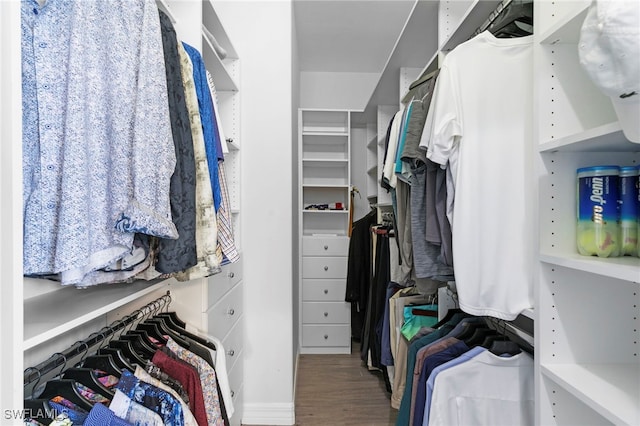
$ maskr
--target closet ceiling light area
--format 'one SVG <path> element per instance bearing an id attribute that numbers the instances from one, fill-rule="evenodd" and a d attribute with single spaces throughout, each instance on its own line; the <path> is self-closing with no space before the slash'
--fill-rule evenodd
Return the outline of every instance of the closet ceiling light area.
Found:
<path id="1" fill-rule="evenodd" d="M 351 72 L 374 73 L 382 71 L 400 33 L 416 1 L 396 0 L 294 0 L 294 15 L 298 47 L 300 71 L 329 72 Z"/>

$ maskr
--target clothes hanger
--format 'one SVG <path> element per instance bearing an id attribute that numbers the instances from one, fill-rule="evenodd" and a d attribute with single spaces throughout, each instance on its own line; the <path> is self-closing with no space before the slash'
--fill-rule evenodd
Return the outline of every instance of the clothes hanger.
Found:
<path id="1" fill-rule="evenodd" d="M 134 364 L 136 364 L 142 367 L 146 364 L 146 360 L 142 355 L 135 351 L 130 341 L 126 340 L 111 340 L 109 343 L 109 347 L 113 348 L 118 349 Z M 131 371 L 135 371 L 135 369 Z"/>
<path id="2" fill-rule="evenodd" d="M 135 369 L 131 362 L 120 349 L 111 347 L 106 347 L 99 349 L 98 354 L 107 354 L 111 355 L 114 362 L 118 366 L 120 370 L 128 370 L 134 373 Z"/>
<path id="3" fill-rule="evenodd" d="M 151 358 L 157 349 L 156 347 L 151 347 L 151 343 L 144 342 L 142 335 L 130 332 L 120 335 L 119 338 L 121 340 L 129 341 L 134 351 L 138 354 L 143 358 Z"/>
<path id="4" fill-rule="evenodd" d="M 122 374 L 120 367 L 115 363 L 113 357 L 109 354 L 94 354 L 86 357 L 82 363 L 82 367 L 94 369 L 103 371 L 107 373 L 115 376 L 119 378 Z"/>
<path id="5" fill-rule="evenodd" d="M 65 371 L 63 375 L 63 379 L 72 379 L 81 384 L 106 397 L 110 399 L 114 396 L 115 392 L 105 386 L 100 382 L 92 369 L 81 367 L 74 367 Z"/>
<path id="6" fill-rule="evenodd" d="M 474 334 L 476 330 L 481 329 L 487 329 L 489 328 L 485 325 L 481 323 L 474 323 L 470 322 L 465 324 L 465 328 L 464 329 L 456 338 L 465 342 Z"/>
<path id="7" fill-rule="evenodd" d="M 60 396 L 70 401 L 86 411 L 90 411 L 93 406 L 91 402 L 79 393 L 78 389 L 77 389 L 75 380 L 71 379 L 59 379 L 55 380 L 51 380 L 47 382 L 43 391 L 38 397 L 40 399 L 45 399 L 49 400 L 57 396 Z"/>
<path id="8" fill-rule="evenodd" d="M 484 347 L 482 348 L 490 349 L 491 346 L 493 342 L 498 340 L 503 339 L 503 337 L 497 334 L 493 335 L 488 335 L 479 346 Z"/>
<path id="9" fill-rule="evenodd" d="M 462 309 L 456 308 L 450 308 L 442 319 L 435 324 L 432 328 L 436 329 L 440 327 L 451 320 L 455 314 L 463 313 Z"/>
<path id="10" fill-rule="evenodd" d="M 141 322 L 136 326 L 136 330 L 146 331 L 148 337 L 150 337 L 166 345 L 167 339 L 162 333 L 158 327 L 156 323 L 149 323 Z"/>
<path id="11" fill-rule="evenodd" d="M 422 309 L 415 308 L 411 311 L 413 315 L 422 316 L 433 317 L 437 317 L 438 315 L 437 311 Z"/>
<path id="12" fill-rule="evenodd" d="M 53 422 L 52 409 L 47 399 L 39 399 L 25 399 L 23 402 L 23 407 L 29 415 L 29 418 L 35 420 L 39 423 L 44 425 L 48 425 Z"/>
<path id="13" fill-rule="evenodd" d="M 481 327 L 476 329 L 471 336 L 467 339 L 463 340 L 468 347 L 471 348 L 481 345 L 485 339 L 490 336 L 494 336 L 498 334 L 495 330 L 488 328 Z"/>
<path id="14" fill-rule="evenodd" d="M 500 356 L 504 354 L 515 355 L 521 353 L 520 346 L 516 343 L 510 340 L 496 340 L 490 345 L 489 351 L 496 355 Z"/>
<path id="15" fill-rule="evenodd" d="M 527 30 L 525 26 L 518 26 L 517 23 L 520 22 L 529 26 L 533 26 L 533 2 L 522 0 L 512 0 L 510 4 L 497 15 L 487 28 L 495 37 L 503 38 L 516 37 L 530 35 L 533 33 Z"/>
<path id="16" fill-rule="evenodd" d="M 170 328 L 164 318 L 158 317 L 154 317 L 144 321 L 146 322 L 156 324 L 162 333 L 171 337 L 177 343 L 185 348 L 189 348 L 189 343 L 182 338 L 179 334 L 172 330 Z"/>
<path id="17" fill-rule="evenodd" d="M 169 317 L 174 323 L 183 328 L 187 327 L 186 326 L 186 322 L 182 321 L 178 316 L 176 312 L 172 311 L 168 311 L 170 312 L 161 312 L 156 315 L 156 316 L 165 317 Z"/>

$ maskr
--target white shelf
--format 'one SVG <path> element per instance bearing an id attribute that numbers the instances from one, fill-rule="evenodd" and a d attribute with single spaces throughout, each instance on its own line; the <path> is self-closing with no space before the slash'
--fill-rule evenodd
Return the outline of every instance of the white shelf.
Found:
<path id="1" fill-rule="evenodd" d="M 539 147 L 540 153 L 569 152 L 617 152 L 640 151 L 640 144 L 630 142 L 626 139 L 618 122 L 607 124 L 575 134 L 554 140 L 543 142 Z"/>
<path id="2" fill-rule="evenodd" d="M 460 44 L 470 39 L 473 33 L 486 21 L 489 16 L 498 6 L 503 0 L 475 0 L 467 10 L 460 23 L 449 37 L 442 44 L 439 51 L 450 51 Z"/>
<path id="3" fill-rule="evenodd" d="M 640 364 L 573 364 L 541 365 L 541 373 L 575 396 L 585 404 L 613 423 L 621 425 L 640 425 Z"/>
<path id="4" fill-rule="evenodd" d="M 339 131 L 331 131 L 327 128 L 311 127 L 305 126 L 303 129 L 303 136 L 340 136 L 344 137 L 349 135 L 348 133 L 341 130 Z"/>
<path id="5" fill-rule="evenodd" d="M 549 44 L 551 45 L 559 43 L 568 44 L 577 44 L 579 40 L 580 30 L 586 16 L 589 5 L 587 2 L 552 25 L 546 32 L 541 35 L 541 40 L 540 44 Z"/>
<path id="6" fill-rule="evenodd" d="M 371 149 L 377 146 L 377 139 L 374 135 L 373 139 L 372 137 L 367 144 L 367 148 Z"/>
<path id="7" fill-rule="evenodd" d="M 576 253 L 566 254 L 540 253 L 540 260 L 543 262 L 572 269 L 605 276 L 617 279 L 640 283 L 640 258 L 627 256 L 623 257 L 601 258 L 594 256 L 583 256 Z"/>
<path id="8" fill-rule="evenodd" d="M 333 184 L 335 185 L 327 184 L 302 184 L 303 189 L 304 188 L 343 188 L 348 189 L 350 185 L 346 184 Z"/>
<path id="9" fill-rule="evenodd" d="M 215 82 L 216 90 L 221 91 L 238 91 L 238 87 L 232 76 L 226 66 L 216 53 L 211 42 L 203 30 L 202 37 L 204 42 L 202 55 L 207 69 L 213 77 Z"/>
<path id="10" fill-rule="evenodd" d="M 346 159 L 334 159 L 312 158 L 303 158 L 303 164 L 306 166 L 311 166 L 315 165 L 325 167 L 344 167 L 350 161 Z"/>
<path id="11" fill-rule="evenodd" d="M 303 209 L 302 212 L 305 214 L 313 213 L 314 214 L 342 214 L 347 213 L 350 211 L 348 209 L 340 210 L 332 210 L 328 209 L 324 210 L 313 210 L 311 209 L 307 210 Z"/>
<path id="12" fill-rule="evenodd" d="M 438 7 L 438 1 L 417 0 L 414 5 L 409 17 L 398 38 L 384 67 L 379 80 L 369 100 L 363 113 L 354 114 L 353 121 L 363 123 L 374 122 L 378 105 L 398 105 L 400 100 L 398 77 L 401 68 L 424 68 L 427 60 L 437 51 Z"/>
<path id="13" fill-rule="evenodd" d="M 238 151 L 240 150 L 240 146 L 238 142 L 234 139 L 229 140 L 228 138 L 226 142 L 227 143 L 228 149 L 231 151 Z"/>
<path id="14" fill-rule="evenodd" d="M 84 289 L 77 289 L 73 287 L 63 288 L 57 291 L 40 295 L 24 300 L 24 333 L 23 350 L 27 350 L 52 339 L 66 332 L 91 321 L 143 296 L 167 287 L 170 280 L 163 280 L 159 282 L 139 282 L 131 284 L 115 284 L 105 285 Z"/>
<path id="15" fill-rule="evenodd" d="M 238 59 L 238 55 L 221 22 L 214 8 L 212 0 L 203 0 L 203 17 L 202 19 L 210 33 L 214 36 L 219 44 L 224 48 L 227 53 L 227 58 L 232 59 Z"/>
<path id="16" fill-rule="evenodd" d="M 377 176 L 378 172 L 378 166 L 373 166 L 367 170 L 367 174 L 370 176 Z"/>

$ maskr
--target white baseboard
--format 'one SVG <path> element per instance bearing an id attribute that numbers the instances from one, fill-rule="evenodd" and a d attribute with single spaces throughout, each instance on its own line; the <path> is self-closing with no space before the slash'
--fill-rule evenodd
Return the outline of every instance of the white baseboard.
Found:
<path id="1" fill-rule="evenodd" d="M 267 403 L 261 404 L 249 403 L 245 403 L 243 410 L 242 423 L 249 425 L 295 425 L 295 407 L 293 403 Z"/>

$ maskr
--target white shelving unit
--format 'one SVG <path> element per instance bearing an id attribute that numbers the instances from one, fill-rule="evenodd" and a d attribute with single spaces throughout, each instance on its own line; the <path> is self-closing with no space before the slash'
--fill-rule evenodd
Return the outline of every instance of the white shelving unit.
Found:
<path id="1" fill-rule="evenodd" d="M 640 259 L 632 257 L 601 258 L 578 255 L 576 247 L 576 168 L 605 164 L 640 165 L 640 146 L 625 139 L 610 102 L 590 81 L 578 61 L 578 43 L 581 26 L 590 3 L 586 1 L 535 2 L 536 33 L 534 40 L 535 134 L 539 183 L 538 205 L 539 227 L 539 283 L 536 300 L 536 314 L 537 424 L 554 425 L 595 424 L 640 425 Z"/>
<path id="2" fill-rule="evenodd" d="M 302 255 L 300 261 L 300 313 L 301 322 L 300 331 L 301 353 L 351 353 L 350 306 L 345 301 L 348 242 L 348 225 L 351 187 L 350 144 L 351 115 L 350 111 L 330 110 L 315 110 L 301 109 L 299 113 L 299 174 L 300 226 L 299 233 L 301 240 Z M 342 202 L 343 209 L 318 208 L 309 206 L 329 205 Z"/>

